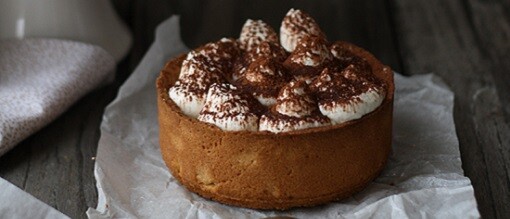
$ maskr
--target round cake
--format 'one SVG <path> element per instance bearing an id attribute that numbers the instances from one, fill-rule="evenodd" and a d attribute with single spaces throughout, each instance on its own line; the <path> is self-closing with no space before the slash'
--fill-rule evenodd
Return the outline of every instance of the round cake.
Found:
<path id="1" fill-rule="evenodd" d="M 279 37 L 270 26 L 259 20 L 248 20 L 243 27 L 239 39 L 223 39 L 200 47 L 170 60 L 163 68 L 157 80 L 158 115 L 160 130 L 160 142 L 162 157 L 175 178 L 190 190 L 202 196 L 226 204 L 259 209 L 287 209 L 295 207 L 312 206 L 345 198 L 361 190 L 381 172 L 385 165 L 391 148 L 393 99 L 394 88 L 392 71 L 368 52 L 347 42 L 328 42 L 314 20 L 304 12 L 291 9 L 283 19 Z"/>

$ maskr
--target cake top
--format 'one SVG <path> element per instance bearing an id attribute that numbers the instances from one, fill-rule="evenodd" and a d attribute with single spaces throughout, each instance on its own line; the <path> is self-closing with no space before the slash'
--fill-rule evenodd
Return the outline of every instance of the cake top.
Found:
<path id="1" fill-rule="evenodd" d="M 282 20 L 279 37 L 272 27 L 260 20 L 248 19 L 242 28 L 238 39 L 224 38 L 216 42 L 209 43 L 189 52 L 182 64 L 178 80 L 169 90 L 169 96 L 184 114 L 204 122 L 213 124 L 226 131 L 267 131 L 277 133 L 341 123 L 360 118 L 376 109 L 384 100 L 387 88 L 384 83 L 373 74 L 371 65 L 361 57 L 357 56 L 339 44 L 329 42 L 315 20 L 300 10 L 291 9 Z"/>

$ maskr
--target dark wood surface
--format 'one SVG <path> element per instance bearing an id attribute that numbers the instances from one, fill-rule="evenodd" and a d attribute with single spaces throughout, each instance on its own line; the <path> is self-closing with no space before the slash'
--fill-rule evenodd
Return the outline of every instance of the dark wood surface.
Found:
<path id="1" fill-rule="evenodd" d="M 83 218 L 88 207 L 95 207 L 97 200 L 93 168 L 99 133 L 99 126 L 104 108 L 115 96 L 118 88 L 137 64 L 153 40 L 155 25 L 174 14 L 181 14 L 182 38 L 189 47 L 195 47 L 203 43 L 225 36 L 236 37 L 246 18 L 261 18 L 277 29 L 284 14 L 291 7 L 303 9 L 316 19 L 330 39 L 340 39 L 350 41 L 370 51 L 377 57 L 397 71 L 407 75 L 433 72 L 442 77 L 455 93 L 454 117 L 460 144 L 461 157 L 465 174 L 471 179 L 481 215 L 486 218 L 510 218 L 510 1 L 500 0 L 441 0 L 419 1 L 400 0 L 374 1 L 370 0 L 286 1 L 244 1 L 230 0 L 212 1 L 114 0 L 113 3 L 119 14 L 132 30 L 135 43 L 129 54 L 118 66 L 115 83 L 96 90 L 82 99 L 56 120 L 21 143 L 14 149 L 0 158 L 0 176 L 73 218 Z"/>

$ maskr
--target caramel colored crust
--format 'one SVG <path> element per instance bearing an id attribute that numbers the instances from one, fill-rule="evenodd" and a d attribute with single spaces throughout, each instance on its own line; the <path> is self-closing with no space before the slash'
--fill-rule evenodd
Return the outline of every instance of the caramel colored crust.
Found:
<path id="1" fill-rule="evenodd" d="M 178 78 L 181 63 L 185 56 L 183 55 L 169 61 L 165 66 L 157 80 L 157 84 L 161 153 L 166 164 L 176 178 L 190 190 L 203 196 L 224 203 L 244 207 L 262 209 L 286 209 L 302 206 L 313 206 L 348 197 L 361 190 L 381 172 L 385 165 L 391 148 L 393 95 L 394 91 L 393 75 L 391 69 L 383 65 L 369 53 L 349 43 L 339 42 L 347 49 L 368 61 L 377 77 L 381 78 L 388 86 L 387 96 L 381 105 L 374 111 L 357 120 L 337 125 L 295 131 L 276 134 L 268 132 L 226 132 L 214 126 L 186 116 L 180 110 L 168 97 L 168 90 Z"/>

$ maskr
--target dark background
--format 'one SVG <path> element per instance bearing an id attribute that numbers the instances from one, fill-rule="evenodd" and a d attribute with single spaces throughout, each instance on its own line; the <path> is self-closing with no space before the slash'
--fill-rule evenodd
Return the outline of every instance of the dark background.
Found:
<path id="1" fill-rule="evenodd" d="M 153 40 L 156 25 L 173 14 L 181 14 L 182 38 L 190 48 L 224 37 L 237 37 L 246 18 L 262 19 L 278 31 L 280 22 L 290 7 L 298 8 L 312 14 L 330 40 L 346 40 L 365 48 L 396 71 L 406 75 L 422 74 L 432 72 L 442 77 L 455 93 L 454 117 L 465 175 L 471 179 L 481 215 L 486 218 L 510 218 L 510 28 L 510 0 L 432 0 L 428 1 L 406 0 L 356 0 L 288 1 L 274 0 L 255 1 L 225 0 L 205 1 L 173 0 L 112 0 L 114 7 L 133 33 L 134 43 L 130 52 L 118 66 L 115 83 L 98 89 L 83 98 L 55 121 L 21 143 L 14 149 L 0 158 L 0 176 L 73 218 L 84 218 L 87 207 L 96 207 L 97 197 L 93 168 L 102 114 L 106 105 L 115 97 L 118 88 L 136 66 Z"/>

